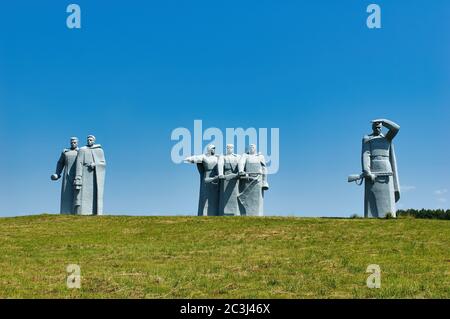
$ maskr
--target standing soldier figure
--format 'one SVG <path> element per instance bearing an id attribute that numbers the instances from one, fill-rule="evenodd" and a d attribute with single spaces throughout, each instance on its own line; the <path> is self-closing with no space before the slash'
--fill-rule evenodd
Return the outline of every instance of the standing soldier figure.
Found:
<path id="1" fill-rule="evenodd" d="M 240 180 L 240 193 L 238 198 L 241 206 L 241 215 L 258 216 L 263 216 L 263 206 L 264 192 L 270 188 L 267 182 L 267 174 L 265 158 L 262 154 L 257 153 L 256 146 L 255 144 L 250 144 L 248 153 L 243 154 L 238 164 Z"/>
<path id="2" fill-rule="evenodd" d="M 240 211 L 238 201 L 239 189 L 239 185 L 238 164 L 240 160 L 240 156 L 234 153 L 234 145 L 229 143 L 226 147 L 226 155 L 220 155 L 218 162 L 218 171 L 220 182 L 220 184 L 219 215 L 240 215 Z"/>
<path id="3" fill-rule="evenodd" d="M 211 144 L 212 145 L 208 145 L 206 154 L 192 156 L 185 159 L 186 163 L 196 164 L 200 175 L 200 186 L 198 210 L 198 216 L 215 216 L 219 215 L 219 184 L 217 167 L 218 161 L 218 156 L 215 154 L 216 150 L 215 146 Z"/>
<path id="4" fill-rule="evenodd" d="M 79 151 L 76 162 L 76 174 L 74 184 L 76 192 L 75 199 L 75 207 L 77 214 L 86 215 L 103 215 L 103 200 L 105 177 L 105 170 L 106 164 L 104 152 L 100 144 L 95 144 L 96 138 L 92 135 L 87 136 L 87 145 L 81 148 Z"/>
<path id="5" fill-rule="evenodd" d="M 73 183 L 75 178 L 76 168 L 75 162 L 77 157 L 78 151 L 78 138 L 73 136 L 70 140 L 70 149 L 64 149 L 57 163 L 55 174 L 51 175 L 51 180 L 56 181 L 63 177 L 61 187 L 61 193 L 60 214 L 75 214 L 74 205 L 74 195 L 75 195 Z"/>
<path id="6" fill-rule="evenodd" d="M 384 119 L 372 120 L 372 134 L 364 136 L 362 143 L 362 168 L 363 172 L 362 176 L 365 180 L 365 194 L 364 205 L 365 217 L 382 218 L 386 216 L 390 212 L 395 218 L 396 214 L 395 204 L 400 198 L 400 190 L 394 146 L 392 142 L 399 131 L 400 126 L 392 121 Z M 384 135 L 381 130 L 384 125 L 389 131 Z"/>

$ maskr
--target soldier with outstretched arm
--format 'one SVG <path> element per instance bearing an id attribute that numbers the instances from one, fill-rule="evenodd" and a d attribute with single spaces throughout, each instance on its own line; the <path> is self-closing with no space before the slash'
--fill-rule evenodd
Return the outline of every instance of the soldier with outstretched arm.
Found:
<path id="1" fill-rule="evenodd" d="M 192 156 L 185 159 L 186 163 L 196 164 L 200 175 L 200 189 L 199 193 L 198 216 L 215 216 L 219 215 L 219 187 L 218 170 L 217 166 L 218 162 L 218 157 L 216 154 L 216 149 L 214 145 L 208 145 L 206 154 Z"/>
<path id="2" fill-rule="evenodd" d="M 75 195 L 73 183 L 75 178 L 76 170 L 76 160 L 78 153 L 78 138 L 73 136 L 70 140 L 70 148 L 63 150 L 58 161 L 55 173 L 51 175 L 51 180 L 56 181 L 62 177 L 61 189 L 61 193 L 60 214 L 75 214 L 74 199 Z"/>

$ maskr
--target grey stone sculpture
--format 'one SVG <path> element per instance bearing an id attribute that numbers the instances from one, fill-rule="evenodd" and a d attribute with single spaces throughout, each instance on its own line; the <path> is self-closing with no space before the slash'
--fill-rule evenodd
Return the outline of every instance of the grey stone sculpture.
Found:
<path id="1" fill-rule="evenodd" d="M 256 145 L 251 144 L 248 152 L 241 157 L 238 167 L 240 179 L 239 187 L 240 193 L 238 197 L 241 209 L 241 215 L 256 216 L 263 216 L 263 209 L 264 191 L 268 190 L 269 186 L 267 180 L 267 174 L 265 158 L 262 154 L 257 154 Z"/>
<path id="2" fill-rule="evenodd" d="M 396 203 L 400 198 L 400 187 L 394 146 L 392 142 L 399 131 L 400 126 L 392 121 L 384 119 L 372 120 L 372 134 L 363 137 L 362 146 L 362 175 L 349 175 L 348 182 L 354 181 L 362 183 L 363 179 L 365 183 L 364 213 L 366 218 L 383 218 L 390 212 L 395 218 L 396 214 Z M 381 130 L 384 125 L 389 131 L 384 135 Z"/>
<path id="3" fill-rule="evenodd" d="M 95 144 L 95 138 L 92 134 L 87 137 L 87 145 L 79 149 L 79 150 L 76 162 L 76 174 L 74 184 L 76 190 L 75 201 L 76 214 L 87 215 L 103 215 L 103 200 L 105 176 L 105 171 L 106 163 L 104 153 L 101 145 Z"/>
<path id="4" fill-rule="evenodd" d="M 74 205 L 74 187 L 73 185 L 75 177 L 76 170 L 76 166 L 75 164 L 78 152 L 78 138 L 73 136 L 70 140 L 70 148 L 63 150 L 57 163 L 55 174 L 51 175 L 51 179 L 55 181 L 59 180 L 62 176 L 60 214 L 75 214 Z"/>
<path id="5" fill-rule="evenodd" d="M 215 216 L 219 215 L 219 192 L 218 165 L 218 157 L 215 153 L 216 150 L 214 145 L 208 145 L 206 154 L 192 156 L 185 159 L 185 162 L 196 164 L 200 175 L 200 190 L 199 195 L 198 216 Z"/>
<path id="6" fill-rule="evenodd" d="M 219 192 L 219 215 L 240 215 L 240 210 L 238 201 L 239 189 L 239 177 L 238 166 L 241 156 L 234 154 L 234 145 L 228 144 L 226 148 L 226 155 L 220 155 L 218 162 L 218 171 L 220 183 Z"/>

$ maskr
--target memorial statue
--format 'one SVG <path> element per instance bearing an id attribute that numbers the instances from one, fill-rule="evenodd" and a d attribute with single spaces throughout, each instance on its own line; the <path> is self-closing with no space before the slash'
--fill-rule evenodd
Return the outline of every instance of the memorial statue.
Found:
<path id="1" fill-rule="evenodd" d="M 240 193 L 238 197 L 241 209 L 241 215 L 258 216 L 263 216 L 263 207 L 264 191 L 268 190 L 269 186 L 267 182 L 267 174 L 265 158 L 262 154 L 257 154 L 256 145 L 251 144 L 247 153 L 242 156 L 239 162 L 238 167 L 240 179 L 239 185 Z"/>
<path id="2" fill-rule="evenodd" d="M 200 175 L 200 190 L 199 195 L 198 216 L 215 216 L 219 215 L 219 184 L 217 164 L 218 164 L 218 157 L 215 153 L 215 145 L 208 145 L 206 154 L 192 156 L 185 159 L 185 162 L 196 164 Z"/>
<path id="3" fill-rule="evenodd" d="M 104 153 L 101 145 L 95 143 L 96 138 L 92 135 L 87 136 L 87 145 L 79 149 L 79 150 L 76 162 L 76 174 L 74 182 L 76 195 L 75 196 L 75 206 L 77 214 L 86 215 L 103 215 L 103 200 L 105 176 L 105 169 L 106 165 Z"/>
<path id="4" fill-rule="evenodd" d="M 60 214 L 74 214 L 74 188 L 73 183 L 74 183 L 76 167 L 75 163 L 78 152 L 78 138 L 73 136 L 70 140 L 70 148 L 63 150 L 57 163 L 55 174 L 51 175 L 51 180 L 56 181 L 63 177 L 61 185 L 61 193 Z"/>
<path id="5" fill-rule="evenodd" d="M 348 181 L 350 182 L 355 181 L 360 184 L 365 181 L 364 213 L 366 218 L 384 218 L 389 212 L 394 218 L 396 215 L 396 209 L 395 204 L 400 198 L 400 188 L 394 146 L 392 142 L 399 131 L 400 126 L 390 120 L 382 119 L 372 120 L 372 134 L 364 136 L 362 143 L 362 174 L 349 176 Z M 385 136 L 382 131 L 383 125 L 388 131 Z"/>
<path id="6" fill-rule="evenodd" d="M 229 143 L 226 147 L 226 155 L 220 155 L 218 162 L 218 171 L 220 183 L 219 210 L 219 215 L 240 215 L 240 210 L 238 202 L 239 188 L 239 181 L 238 166 L 240 159 L 239 155 L 234 154 L 234 145 Z"/>

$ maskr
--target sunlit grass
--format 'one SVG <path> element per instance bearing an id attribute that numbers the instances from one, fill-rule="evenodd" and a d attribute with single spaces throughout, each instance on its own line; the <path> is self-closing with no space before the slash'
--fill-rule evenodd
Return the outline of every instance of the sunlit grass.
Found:
<path id="1" fill-rule="evenodd" d="M 0 297 L 7 298 L 450 298 L 450 221 L 405 219 L 390 220 L 288 218 L 283 217 L 257 218 L 143 217 L 97 217 L 41 215 L 35 216 L 0 219 Z M 78 264 L 81 268 L 81 289 L 67 289 L 66 284 L 66 268 L 68 264 Z M 371 264 L 377 264 L 381 267 L 382 289 L 368 289 L 366 267 Z"/>

